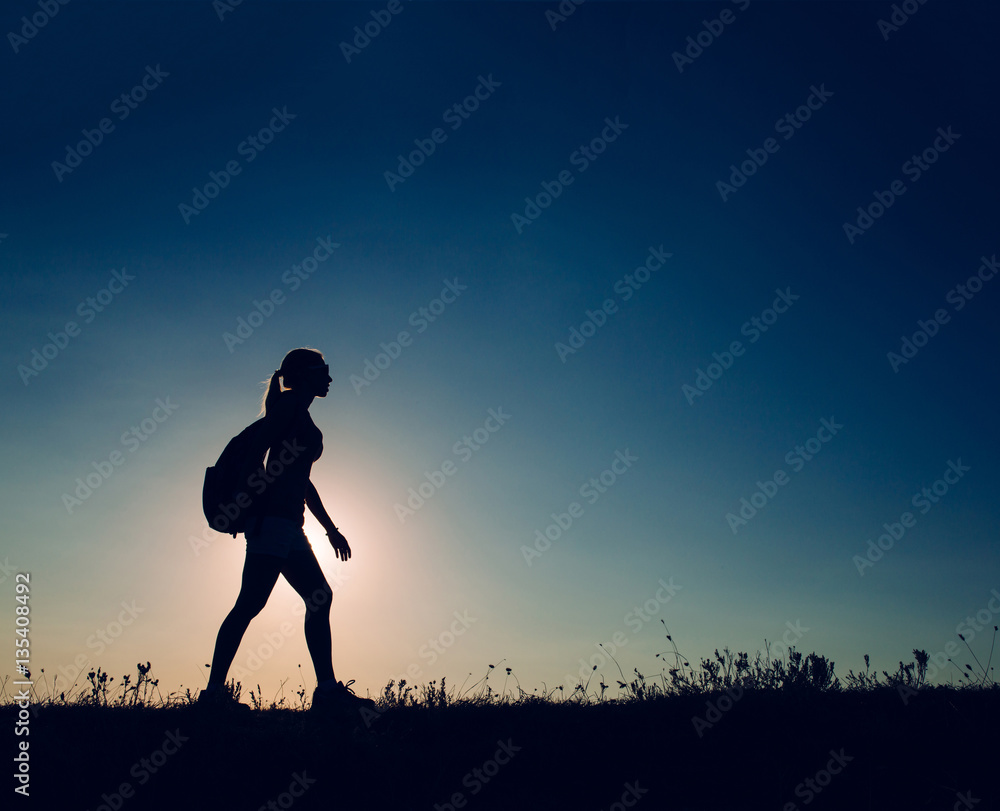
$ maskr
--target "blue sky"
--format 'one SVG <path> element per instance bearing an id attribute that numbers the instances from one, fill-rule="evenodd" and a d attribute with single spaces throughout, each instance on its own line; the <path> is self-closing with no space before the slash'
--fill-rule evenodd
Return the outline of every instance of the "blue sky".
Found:
<path id="1" fill-rule="evenodd" d="M 312 478 L 355 556 L 340 564 L 310 516 L 305 528 L 336 591 L 333 618 L 336 675 L 374 693 L 392 677 L 476 682 L 491 664 L 512 668 L 525 690 L 567 684 L 610 644 L 624 671 L 660 672 L 665 624 L 691 663 L 723 646 L 753 652 L 782 639 L 833 658 L 839 674 L 872 663 L 890 670 L 915 647 L 944 652 L 960 629 L 981 654 L 998 619 L 995 376 L 997 121 L 989 32 L 998 12 L 987 4 L 927 4 L 891 31 L 889 3 L 588 3 L 558 21 L 555 3 L 372 4 L 245 3 L 221 14 L 210 3 L 68 4 L 24 43 L 7 37 L 1 233 L 6 446 L 10 457 L 4 491 L 6 569 L 31 572 L 32 665 L 66 680 L 80 665 L 123 673 L 148 660 L 168 688 L 203 686 L 216 632 L 238 591 L 243 541 L 209 531 L 199 508 L 202 477 L 229 439 L 257 416 L 262 382 L 294 346 L 315 346 L 329 359 L 334 388 L 310 409 L 326 447 Z M 270 695 L 313 683 L 294 592 L 282 582 L 247 633 L 232 672 Z M 38 4 L 8 8 L 3 31 L 19 32 Z M 887 523 L 898 536 L 887 550 L 872 550 Z M 366 23 L 378 34 L 345 50 Z M 425 503 L 399 509 L 424 482 Z M 599 660 L 608 684 L 618 669 Z"/>

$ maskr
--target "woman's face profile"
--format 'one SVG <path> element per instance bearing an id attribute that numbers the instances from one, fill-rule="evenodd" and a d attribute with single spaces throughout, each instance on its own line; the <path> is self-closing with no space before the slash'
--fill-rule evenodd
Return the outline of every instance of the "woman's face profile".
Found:
<path id="1" fill-rule="evenodd" d="M 303 370 L 302 383 L 308 392 L 317 397 L 325 397 L 329 391 L 332 382 L 332 378 L 329 373 L 329 368 L 328 364 L 319 363 L 310 366 Z"/>

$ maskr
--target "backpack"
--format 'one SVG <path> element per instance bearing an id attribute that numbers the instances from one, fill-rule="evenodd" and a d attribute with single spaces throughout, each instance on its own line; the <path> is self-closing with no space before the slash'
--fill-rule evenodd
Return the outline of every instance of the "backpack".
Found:
<path id="1" fill-rule="evenodd" d="M 266 418 L 261 418 L 230 440 L 214 466 L 206 468 L 202 497 L 204 514 L 210 526 L 217 531 L 235 536 L 239 533 L 245 532 L 248 520 L 254 513 L 254 508 L 259 505 L 264 488 L 259 478 L 255 488 L 250 482 L 256 472 L 263 468 L 266 449 L 259 459 L 253 460 L 251 456 L 254 441 Z"/>

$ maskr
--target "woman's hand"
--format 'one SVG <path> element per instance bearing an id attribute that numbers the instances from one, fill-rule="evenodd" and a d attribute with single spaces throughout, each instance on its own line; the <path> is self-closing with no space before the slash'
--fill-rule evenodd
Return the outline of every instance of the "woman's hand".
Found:
<path id="1" fill-rule="evenodd" d="M 351 557 L 351 549 L 346 539 L 337 528 L 333 528 L 332 531 L 328 531 L 328 537 L 335 552 L 336 557 L 346 562 Z"/>

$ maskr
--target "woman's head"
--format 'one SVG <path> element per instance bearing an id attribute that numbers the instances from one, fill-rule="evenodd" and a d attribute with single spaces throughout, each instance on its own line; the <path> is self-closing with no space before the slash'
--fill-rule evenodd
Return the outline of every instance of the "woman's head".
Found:
<path id="1" fill-rule="evenodd" d="M 300 390 L 323 397 L 329 388 L 329 369 L 323 356 L 317 349 L 301 347 L 291 350 L 286 354 L 279 367 L 267 382 L 267 391 L 262 401 L 261 413 L 266 414 L 268 410 L 276 401 L 281 391 L 289 389 Z"/>

